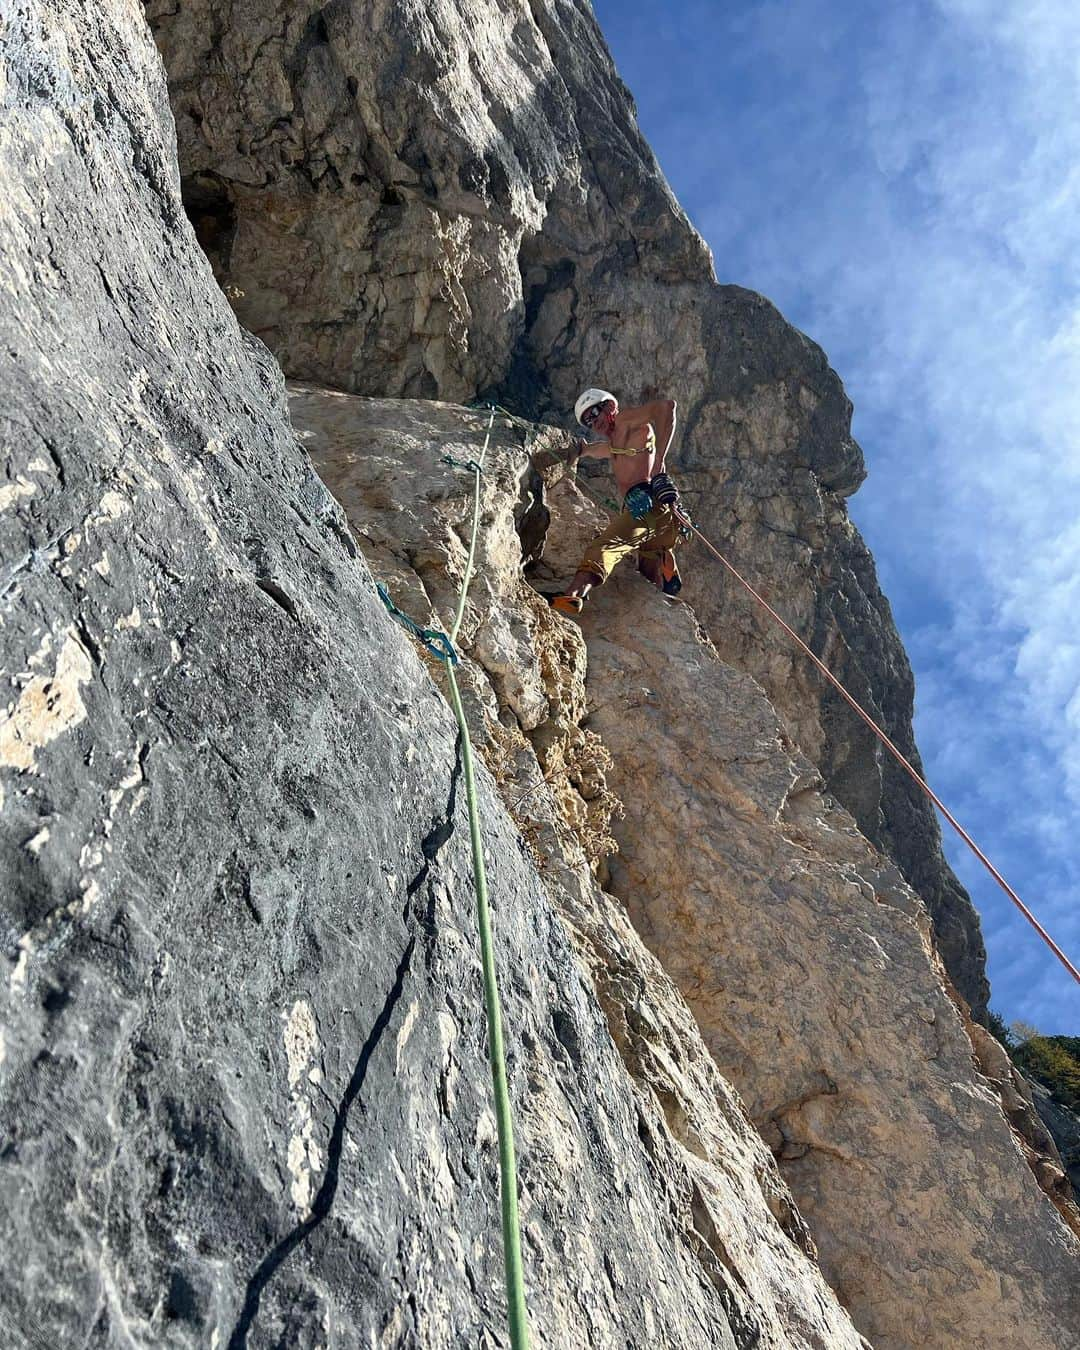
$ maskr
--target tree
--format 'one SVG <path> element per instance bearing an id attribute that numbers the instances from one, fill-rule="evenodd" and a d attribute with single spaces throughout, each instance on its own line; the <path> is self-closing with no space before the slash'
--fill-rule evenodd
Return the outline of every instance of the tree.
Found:
<path id="1" fill-rule="evenodd" d="M 1011 1025 L 1011 1032 L 1017 1044 L 1021 1045 L 1040 1035 L 1038 1029 L 1032 1024 L 1017 1019 Z"/>
<path id="2" fill-rule="evenodd" d="M 1018 1020 L 1008 1026 L 1000 1015 L 990 1009 L 987 1018 L 988 1028 L 1006 1050 L 1012 1060 L 1025 1074 L 1045 1087 L 1057 1102 L 1080 1114 L 1080 1037 L 1045 1036 L 1032 1024 Z"/>
<path id="3" fill-rule="evenodd" d="M 1001 1015 L 990 1009 L 987 1015 L 988 1030 L 994 1035 L 1005 1049 L 1011 1053 L 1015 1043 L 1012 1033 Z"/>
<path id="4" fill-rule="evenodd" d="M 1070 1043 L 1077 1044 L 1077 1038 L 1040 1035 L 1036 1033 L 1010 1052 L 1015 1063 L 1049 1090 L 1056 1101 L 1074 1111 L 1080 1111 L 1080 1056 L 1070 1052 Z"/>

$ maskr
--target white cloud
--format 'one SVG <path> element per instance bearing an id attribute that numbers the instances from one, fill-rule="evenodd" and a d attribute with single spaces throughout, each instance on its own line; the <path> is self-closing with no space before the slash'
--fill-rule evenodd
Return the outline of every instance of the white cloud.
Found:
<path id="1" fill-rule="evenodd" d="M 945 23 L 930 36 L 906 8 L 896 10 L 860 63 L 861 115 L 853 104 L 831 165 L 839 211 L 825 203 L 799 233 L 799 253 L 787 263 L 811 297 L 809 331 L 824 342 L 865 412 L 872 479 L 852 508 L 878 549 L 904 548 L 907 568 L 937 597 L 944 614 L 934 631 L 912 634 L 912 656 L 920 676 L 918 730 L 930 773 L 1012 874 L 1017 889 L 1058 928 L 1060 941 L 1080 957 L 1080 921 L 1064 880 L 1079 881 L 1072 838 L 1080 803 L 1080 320 L 1076 305 L 1080 244 L 1080 120 L 1075 107 L 1080 21 L 1062 5 L 1014 6 L 969 2 L 940 4 Z M 1009 904 L 950 841 L 947 848 L 985 910 L 997 982 L 1022 1000 L 1027 1017 L 1043 1025 L 1080 1026 L 1080 1004 L 1065 972 L 1000 906 Z M 760 236 L 754 253 L 792 252 L 784 222 Z M 874 335 L 861 352 L 828 336 L 847 327 Z M 900 409 L 903 436 L 879 434 Z M 897 526 L 898 502 L 908 519 Z"/>
<path id="2" fill-rule="evenodd" d="M 876 163 L 889 173 L 915 172 L 921 200 L 917 230 L 901 204 L 880 225 L 900 237 L 887 248 L 895 281 L 875 315 L 893 371 L 893 388 L 878 382 L 879 418 L 905 385 L 924 412 L 926 446 L 915 476 L 926 495 L 913 512 L 926 558 L 925 573 L 947 610 L 945 628 L 913 637 L 913 663 L 940 662 L 920 683 L 918 732 L 932 774 L 1040 918 L 1073 957 L 1080 956 L 1075 835 L 1080 807 L 1080 437 L 1080 325 L 1075 307 L 1080 236 L 1080 124 L 1072 104 L 1080 36 L 1070 15 L 1072 51 L 1066 57 L 1022 25 L 956 33 L 939 55 L 941 77 L 961 47 L 972 53 L 962 73 L 965 106 L 926 96 L 927 74 L 910 89 L 896 75 L 895 52 L 885 48 L 866 73 Z M 1023 1017 L 1047 1029 L 1075 1030 L 1080 1021 L 1080 996 L 1065 970 L 1023 928 L 972 860 L 950 841 L 947 850 L 983 910 L 995 984 Z M 895 477 L 911 474 L 892 446 L 877 464 L 868 496 L 870 538 L 889 548 L 895 539 Z M 927 114 L 912 120 L 904 106 L 914 90 Z M 965 5 L 965 22 L 982 22 L 985 6 Z"/>

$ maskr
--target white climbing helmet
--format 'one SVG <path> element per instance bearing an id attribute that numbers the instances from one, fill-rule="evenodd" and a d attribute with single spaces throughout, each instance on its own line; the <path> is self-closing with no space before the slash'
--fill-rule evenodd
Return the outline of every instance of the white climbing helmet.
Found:
<path id="1" fill-rule="evenodd" d="M 584 426 L 582 419 L 584 414 L 589 408 L 609 400 L 617 403 L 617 400 L 613 394 L 598 388 L 589 388 L 579 396 L 575 405 L 575 419 Z"/>

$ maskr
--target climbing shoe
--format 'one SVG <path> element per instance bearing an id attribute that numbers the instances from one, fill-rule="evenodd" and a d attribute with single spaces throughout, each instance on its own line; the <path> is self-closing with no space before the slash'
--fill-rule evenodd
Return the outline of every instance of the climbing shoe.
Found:
<path id="1" fill-rule="evenodd" d="M 582 597 L 562 594 L 551 596 L 550 602 L 552 607 L 562 613 L 573 615 L 579 615 L 583 608 L 584 601 Z"/>
<path id="2" fill-rule="evenodd" d="M 665 550 L 661 562 L 661 589 L 666 596 L 677 596 L 682 588 L 682 582 L 672 550 Z"/>

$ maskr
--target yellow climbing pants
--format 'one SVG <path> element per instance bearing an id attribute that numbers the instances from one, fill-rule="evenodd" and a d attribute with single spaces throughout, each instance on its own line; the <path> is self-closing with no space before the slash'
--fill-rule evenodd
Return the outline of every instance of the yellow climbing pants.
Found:
<path id="1" fill-rule="evenodd" d="M 623 511 L 610 522 L 608 526 L 586 549 L 579 570 L 592 572 L 602 584 L 617 564 L 636 551 L 645 567 L 674 569 L 674 548 L 678 540 L 678 525 L 670 505 L 655 505 L 643 519 L 637 520 L 627 511 Z"/>

